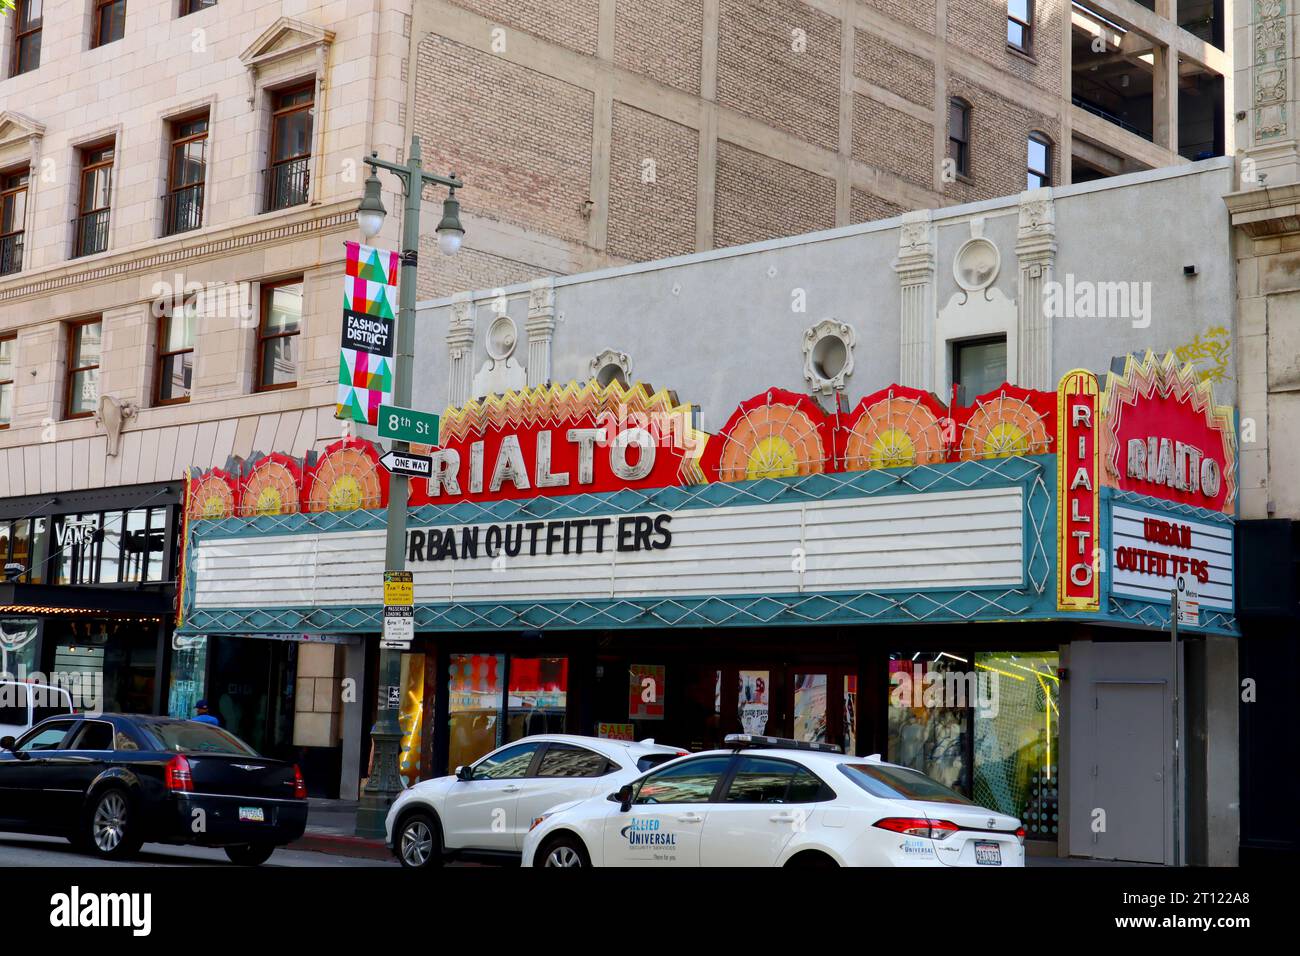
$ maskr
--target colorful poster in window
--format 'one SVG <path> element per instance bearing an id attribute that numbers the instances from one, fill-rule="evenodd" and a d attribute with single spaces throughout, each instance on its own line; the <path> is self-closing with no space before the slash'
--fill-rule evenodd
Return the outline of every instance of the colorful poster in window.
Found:
<path id="1" fill-rule="evenodd" d="M 419 782 L 420 776 L 424 718 L 425 654 L 401 654 L 401 680 L 398 721 L 402 734 L 399 747 L 399 773 L 408 788 Z"/>
<path id="2" fill-rule="evenodd" d="M 451 654 L 449 662 L 448 688 L 449 734 L 449 764 L 451 768 L 470 763 L 501 745 L 501 717 L 504 701 L 501 679 L 504 672 L 504 655 L 478 654 Z"/>
<path id="3" fill-rule="evenodd" d="M 927 655 L 899 655 L 889 660 L 888 760 L 920 771 L 964 795 L 970 795 L 970 770 L 969 757 L 971 712 L 966 700 L 948 692 L 947 688 L 960 687 L 965 680 L 967 661 L 943 653 L 927 661 Z"/>
<path id="4" fill-rule="evenodd" d="M 738 675 L 738 716 L 743 732 L 755 735 L 761 735 L 765 732 L 770 712 L 769 699 L 770 675 L 767 670 L 741 670 Z"/>
<path id="5" fill-rule="evenodd" d="M 827 739 L 827 697 L 828 675 L 824 674 L 796 674 L 794 680 L 794 738 L 802 742 L 825 743 Z"/>
<path id="6" fill-rule="evenodd" d="M 853 755 L 857 753 L 856 737 L 857 701 L 857 675 L 845 675 L 844 680 L 843 694 L 844 712 L 844 753 Z"/>
<path id="7" fill-rule="evenodd" d="M 399 258 L 397 253 L 347 241 L 343 299 L 343 319 L 336 418 L 376 425 L 378 418 L 378 408 L 381 403 L 392 403 L 394 388 L 394 362 Z"/>
<path id="8" fill-rule="evenodd" d="M 664 665 L 654 665 L 632 664 L 629 669 L 629 720 L 663 720 L 665 715 L 664 699 L 666 670 Z"/>
<path id="9" fill-rule="evenodd" d="M 563 733 L 566 729 L 568 660 L 564 657 L 510 657 L 509 664 L 509 681 L 507 741 L 518 740 L 531 735 L 546 733 Z"/>

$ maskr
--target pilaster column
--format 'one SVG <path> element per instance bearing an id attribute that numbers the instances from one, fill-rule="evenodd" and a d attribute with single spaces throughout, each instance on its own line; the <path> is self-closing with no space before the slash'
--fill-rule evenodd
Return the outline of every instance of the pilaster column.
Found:
<path id="1" fill-rule="evenodd" d="M 1300 181 L 1300 157 L 1297 152 L 1295 121 L 1296 105 L 1294 32 L 1290 24 L 1295 15 L 1295 0 L 1238 0 L 1235 10 L 1239 17 L 1238 25 L 1247 27 L 1237 35 L 1250 38 L 1234 59 L 1236 101 L 1246 120 L 1247 127 L 1239 140 L 1249 163 L 1242 168 L 1243 185 L 1247 187 L 1265 182 L 1269 186 Z"/>
<path id="2" fill-rule="evenodd" d="M 454 295 L 449 318 L 447 338 L 449 362 L 448 367 L 448 407 L 459 407 L 470 399 L 473 373 L 472 364 L 476 306 L 470 293 L 462 292 Z"/>
<path id="3" fill-rule="evenodd" d="M 1042 188 L 1022 193 L 1020 198 L 1019 221 L 1016 250 L 1019 267 L 1018 299 L 1018 333 L 1017 386 L 1050 391 L 1055 390 L 1057 384 L 1053 373 L 1051 317 L 1046 314 L 1044 291 L 1048 282 L 1053 281 L 1057 247 L 1053 197 L 1050 189 Z"/>
<path id="4" fill-rule="evenodd" d="M 899 384 L 933 391 L 933 331 L 935 318 L 936 240 L 931 210 L 920 210 L 905 214 L 900 228 L 899 253 L 893 265 L 900 284 L 901 324 L 899 367 Z"/>
<path id="5" fill-rule="evenodd" d="M 548 384 L 552 379 L 551 358 L 553 333 L 555 328 L 555 309 L 554 280 L 550 277 L 543 277 L 536 280 L 531 284 L 526 325 L 528 348 L 526 366 L 527 384 L 530 388 Z"/>

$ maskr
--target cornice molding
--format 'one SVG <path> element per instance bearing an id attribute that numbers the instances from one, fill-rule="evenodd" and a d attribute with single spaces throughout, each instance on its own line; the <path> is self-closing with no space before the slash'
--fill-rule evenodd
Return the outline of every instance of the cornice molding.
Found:
<path id="1" fill-rule="evenodd" d="M 50 269 L 28 282 L 0 286 L 0 303 L 4 304 L 74 288 L 78 286 L 150 271 L 179 263 L 214 257 L 260 246 L 270 245 L 308 235 L 355 228 L 355 216 L 352 202 L 327 206 L 311 217 L 291 220 L 264 227 L 255 222 L 243 225 L 231 234 L 216 235 L 194 243 L 171 243 L 162 247 L 148 247 L 114 256 L 80 269 L 69 269 L 66 264 Z"/>

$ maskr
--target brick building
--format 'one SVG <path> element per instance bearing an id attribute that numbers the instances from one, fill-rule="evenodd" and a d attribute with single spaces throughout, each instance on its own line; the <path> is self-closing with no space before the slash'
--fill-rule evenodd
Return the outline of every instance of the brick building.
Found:
<path id="1" fill-rule="evenodd" d="M 420 298 L 635 261 L 654 259 L 895 216 L 903 211 L 994 198 L 1037 185 L 1065 184 L 1231 152 L 1222 79 L 1227 70 L 1225 10 L 1214 0 L 988 2 L 984 0 L 680 0 L 653 4 L 623 0 L 416 0 L 410 43 L 415 76 L 407 91 L 407 127 L 421 136 L 429 165 L 455 169 L 466 178 L 467 247 L 456 260 L 440 262 L 427 249 Z"/>

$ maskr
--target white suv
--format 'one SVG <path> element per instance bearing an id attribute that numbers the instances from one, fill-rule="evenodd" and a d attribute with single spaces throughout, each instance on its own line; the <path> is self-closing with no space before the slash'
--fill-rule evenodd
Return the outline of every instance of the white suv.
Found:
<path id="1" fill-rule="evenodd" d="M 868 757 L 845 756 L 837 747 L 747 735 L 732 735 L 725 739 L 734 749 L 697 753 L 670 762 L 609 794 L 555 807 L 543 814 L 524 842 L 522 865 L 556 867 L 619 866 L 670 868 L 710 866 L 845 866 L 1020 867 L 1024 865 L 1023 831 L 1017 818 L 981 807 L 916 770 Z"/>
<path id="2" fill-rule="evenodd" d="M 438 866 L 448 857 L 470 857 L 518 860 L 525 836 L 533 822 L 552 806 L 616 790 L 657 765 L 686 754 L 682 749 L 657 744 L 652 740 L 637 742 L 567 735 L 549 734 L 527 737 L 499 748 L 471 765 L 457 768 L 456 774 L 420 782 L 398 796 L 386 817 L 386 842 L 403 866 L 415 868 Z"/>
<path id="3" fill-rule="evenodd" d="M 13 680 L 0 681 L 0 736 L 20 736 L 35 724 L 49 717 L 73 713 L 72 700 L 67 690 L 49 685 Z"/>

